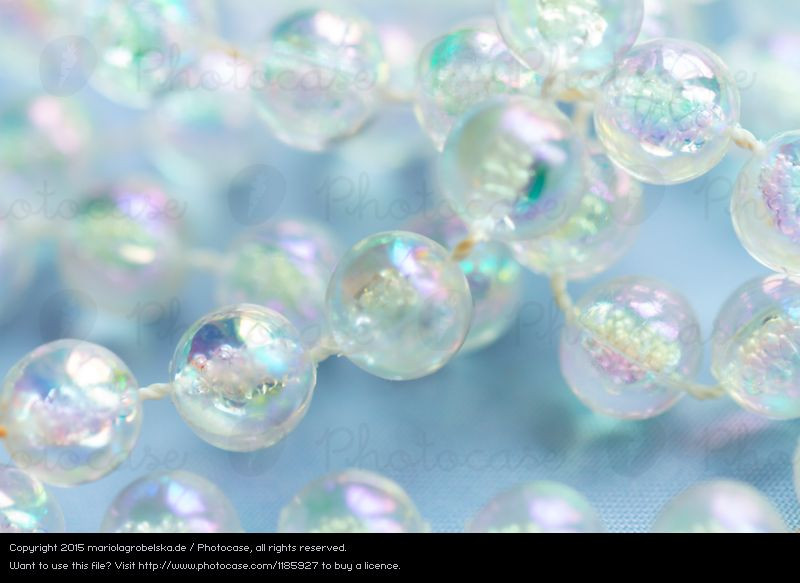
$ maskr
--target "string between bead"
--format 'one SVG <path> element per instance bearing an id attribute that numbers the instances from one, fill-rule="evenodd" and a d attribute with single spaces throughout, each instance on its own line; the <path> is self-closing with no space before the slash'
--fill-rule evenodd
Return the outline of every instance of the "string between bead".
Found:
<path id="1" fill-rule="evenodd" d="M 733 142 L 740 148 L 756 153 L 762 151 L 764 148 L 764 143 L 759 140 L 753 133 L 739 125 L 738 125 L 730 129 L 730 136 Z"/>
<path id="2" fill-rule="evenodd" d="M 156 383 L 139 389 L 139 395 L 141 400 L 160 400 L 172 393 L 172 385 L 169 383 Z"/>

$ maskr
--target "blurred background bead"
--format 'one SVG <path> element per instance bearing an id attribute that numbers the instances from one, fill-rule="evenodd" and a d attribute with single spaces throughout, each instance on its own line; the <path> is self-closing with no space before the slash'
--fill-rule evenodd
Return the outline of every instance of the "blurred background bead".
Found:
<path id="1" fill-rule="evenodd" d="M 442 190 L 456 213 L 476 230 L 501 240 L 520 240 L 529 239 L 551 231 L 564 223 L 578 206 L 585 191 L 585 167 L 584 150 L 569 121 L 554 105 L 527 97 L 513 96 L 505 98 L 496 98 L 473 109 L 453 127 L 439 161 L 439 179 Z"/>
<path id="2" fill-rule="evenodd" d="M 764 278 L 757 278 L 746 283 L 733 293 L 721 309 L 715 321 L 712 348 L 712 373 L 735 401 L 748 411 L 774 419 L 792 419 L 800 417 L 800 361 L 798 357 L 800 345 L 800 279 L 782 275 L 775 275 Z"/>
<path id="3" fill-rule="evenodd" d="M 217 447 L 230 451 L 251 451 L 271 446 L 280 440 L 298 424 L 308 409 L 316 381 L 316 366 L 308 357 L 297 331 L 287 319 L 272 310 L 252 304 L 241 304 L 220 309 L 205 316 L 191 326 L 178 342 L 170 367 L 170 378 L 173 385 L 172 397 L 179 414 L 200 438 Z"/>
<path id="4" fill-rule="evenodd" d="M 546 481 L 539 481 L 520 485 L 497 496 L 481 509 L 467 526 L 466 532 L 473 533 L 582 533 L 603 532 L 604 528 L 598 514 L 585 497 L 575 490 L 563 484 Z"/>
<path id="5" fill-rule="evenodd" d="M 548 234 L 534 239 L 512 243 L 512 247 L 519 262 L 536 272 L 544 274 L 561 274 L 570 279 L 580 279 L 590 277 L 606 270 L 631 248 L 636 239 L 642 218 L 643 204 L 641 186 L 622 170 L 614 166 L 604 154 L 591 156 L 588 174 L 588 187 L 577 210 L 570 216 L 565 224 Z"/>
<path id="6" fill-rule="evenodd" d="M 7 373 L 0 396 L 0 411 L 5 412 L 0 420 L 6 429 L 5 447 L 17 465 L 43 481 L 53 485 L 69 486 L 97 480 L 113 470 L 128 457 L 138 438 L 142 416 L 137 382 L 126 366 L 115 354 L 100 346 L 83 341 L 67 339 L 45 344 L 26 355 Z"/>
<path id="7" fill-rule="evenodd" d="M 46 490 L 39 480 L 17 468 L 5 465 L 0 465 L 0 533 L 55 533 L 64 531 L 64 518 L 59 504 Z"/>
<path id="8" fill-rule="evenodd" d="M 578 316 L 566 324 L 562 332 L 560 350 L 561 370 L 572 391 L 592 410 L 615 417 L 629 419 L 644 419 L 661 414 L 676 403 L 684 393 L 670 385 L 669 379 L 673 374 L 690 380 L 698 369 L 702 354 L 699 325 L 691 307 L 682 296 L 659 282 L 641 277 L 624 277 L 600 284 L 583 296 L 577 304 Z"/>
<path id="9" fill-rule="evenodd" d="M 374 375 L 391 380 L 409 380 L 431 374 L 443 366 L 459 350 L 468 332 L 472 316 L 472 301 L 468 284 L 459 266 L 442 246 L 424 236 L 404 231 L 392 231 L 372 235 L 359 242 L 344 255 L 331 278 L 327 292 L 326 311 L 333 338 L 341 353 L 358 366 Z"/>
<path id="10" fill-rule="evenodd" d="M 202 477 L 185 471 L 171 471 L 154 473 L 134 481 L 118 494 L 107 511 L 100 530 L 106 533 L 233 533 L 242 531 L 236 511 L 224 493 L 214 484 Z"/>
<path id="11" fill-rule="evenodd" d="M 596 131 L 609 157 L 636 178 L 651 184 L 676 184 L 696 178 L 711 170 L 723 157 L 731 145 L 730 130 L 738 124 L 740 109 L 738 89 L 726 66 L 714 53 L 702 46 L 688 41 L 669 39 L 660 39 L 644 43 L 631 50 L 599 89 L 594 118 Z"/>
<path id="12" fill-rule="evenodd" d="M 391 480 L 373 472 L 357 469 L 347 469 L 321 478 L 307 485 L 280 513 L 278 531 L 282 533 L 417 533 L 427 531 L 427 526 L 411 500 L 402 488 Z"/>
<path id="13" fill-rule="evenodd" d="M 787 528 L 780 514 L 770 501 L 756 489 L 745 483 L 729 480 L 716 480 L 693 485 L 674 498 L 663 507 L 651 530 L 658 533 L 786 533 Z"/>

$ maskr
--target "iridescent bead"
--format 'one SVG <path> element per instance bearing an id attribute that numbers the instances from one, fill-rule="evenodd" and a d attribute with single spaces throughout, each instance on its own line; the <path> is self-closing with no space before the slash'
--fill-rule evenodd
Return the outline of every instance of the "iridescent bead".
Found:
<path id="1" fill-rule="evenodd" d="M 448 251 L 437 243 L 421 235 L 400 231 L 373 234 L 358 243 L 343 256 L 330 281 L 327 293 L 326 311 L 331 332 L 340 351 L 355 364 L 374 375 L 391 380 L 408 380 L 431 374 L 440 368 L 458 351 L 467 335 L 472 315 L 472 300 L 467 282 L 457 263 L 451 260 Z"/>
<path id="2" fill-rule="evenodd" d="M 725 64 L 711 51 L 692 42 L 661 38 L 636 46 L 614 70 L 601 87 L 595 105 L 594 121 L 597 134 L 610 158 L 633 176 L 649 184 L 676 184 L 696 178 L 708 172 L 723 158 L 731 143 L 730 130 L 738 124 L 740 108 L 738 89 Z"/>
<path id="3" fill-rule="evenodd" d="M 324 9 L 310 9 L 294 13 L 276 25 L 270 36 L 270 51 L 263 65 L 263 86 L 255 91 L 256 105 L 261 116 L 277 137 L 291 146 L 309 150 L 322 150 L 337 140 L 356 133 L 372 115 L 378 102 L 380 89 L 388 74 L 378 35 L 369 22 L 358 15 Z"/>
<path id="4" fill-rule="evenodd" d="M 533 95 L 538 94 L 539 88 L 537 75 L 523 66 L 511 53 L 493 26 L 462 28 L 433 40 L 422 51 L 417 68 L 417 88 L 415 102 L 415 114 L 420 124 L 440 151 L 444 147 L 445 140 L 455 121 L 475 105 L 492 97 L 507 94 L 523 93 Z"/>
<path id="5" fill-rule="evenodd" d="M 564 223 L 578 206 L 585 191 L 585 164 L 584 150 L 568 119 L 552 104 L 522 96 L 492 99 L 476 107 L 455 125 L 448 138 L 439 161 L 439 178 L 442 190 L 456 213 L 476 230 L 501 240 L 525 240 L 549 232 Z"/>
<path id="6" fill-rule="evenodd" d="M 599 154 L 591 157 L 588 175 L 589 185 L 578 209 L 570 216 L 565 224 L 548 234 L 531 240 L 514 242 L 512 247 L 519 262 L 536 272 L 544 274 L 561 274 L 570 279 L 586 278 L 606 270 L 632 247 L 637 235 L 643 208 L 642 187 L 627 174 L 613 165 L 605 155 Z"/>
<path id="7" fill-rule="evenodd" d="M 782 275 L 775 275 L 749 281 L 736 290 L 722 307 L 716 319 L 712 347 L 712 373 L 735 401 L 746 410 L 774 419 L 791 419 L 800 417 L 800 327 L 800 279 Z"/>
<path id="8" fill-rule="evenodd" d="M 770 500 L 750 485 L 732 480 L 716 480 L 693 485 L 667 503 L 655 520 L 652 531 L 659 533 L 784 533 L 788 530 L 781 516 Z"/>
<path id="9" fill-rule="evenodd" d="M 739 174 L 731 201 L 731 216 L 737 234 L 745 249 L 758 261 L 773 270 L 793 274 L 800 274 L 800 130 L 781 134 L 769 141 L 762 150 L 756 153 Z"/>
<path id="10" fill-rule="evenodd" d="M 702 349 L 698 322 L 688 302 L 676 292 L 656 281 L 638 277 L 625 277 L 601 284 L 588 292 L 577 304 L 577 315 L 563 327 L 560 349 L 561 369 L 571 389 L 590 409 L 615 417 L 629 419 L 642 419 L 659 415 L 675 404 L 684 393 L 674 386 L 673 378 L 691 379 L 700 364 Z"/>
<path id="11" fill-rule="evenodd" d="M 105 476 L 125 460 L 136 443 L 141 425 L 141 408 L 137 382 L 124 363 L 114 354 L 101 346 L 77 340 L 66 339 L 45 344 L 26 355 L 7 373 L 0 396 L 0 411 L 4 412 L 0 422 L 7 430 L 5 446 L 15 463 L 46 483 L 67 486 L 93 481 Z"/>
<path id="12" fill-rule="evenodd" d="M 16 468 L 0 464 L 0 533 L 51 533 L 64 531 L 64 518 L 60 507 L 56 500 L 49 494 L 39 480 Z"/>
<path id="13" fill-rule="evenodd" d="M 269 223 L 240 237 L 226 254 L 227 260 L 224 272 L 220 275 L 217 286 L 217 300 L 222 305 L 246 302 L 265 306 L 288 318 L 300 333 L 303 343 L 311 348 L 326 335 L 325 296 L 328 283 L 341 253 L 340 244 L 335 234 L 323 224 L 304 219 Z"/>
<path id="14" fill-rule="evenodd" d="M 170 367 L 173 401 L 179 413 L 197 435 L 214 446 L 231 451 L 251 451 L 271 446 L 280 440 L 297 425 L 307 411 L 316 381 L 316 367 L 304 349 L 298 332 L 287 319 L 272 310 L 252 304 L 241 304 L 217 310 L 200 319 L 187 330 L 178 343 Z"/>
<path id="15" fill-rule="evenodd" d="M 134 481 L 118 494 L 107 511 L 100 530 L 106 533 L 233 533 L 242 531 L 236 511 L 224 493 L 214 484 L 202 477 L 185 471 L 171 471 L 154 473 Z"/>
<path id="16" fill-rule="evenodd" d="M 360 469 L 347 469 L 321 478 L 307 485 L 280 513 L 278 531 L 282 533 L 417 533 L 427 531 L 427 526 L 411 500 L 402 488 L 391 480 L 380 475 Z"/>
<path id="17" fill-rule="evenodd" d="M 563 484 L 546 481 L 539 481 L 520 485 L 497 496 L 481 509 L 465 528 L 468 533 L 582 533 L 603 532 L 604 528 L 598 514 L 585 497 L 575 490 Z"/>

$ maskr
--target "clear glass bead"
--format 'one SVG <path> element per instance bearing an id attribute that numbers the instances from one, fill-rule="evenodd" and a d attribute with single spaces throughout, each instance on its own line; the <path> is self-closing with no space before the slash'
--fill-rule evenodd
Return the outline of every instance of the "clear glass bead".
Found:
<path id="1" fill-rule="evenodd" d="M 409 380 L 431 374 L 440 368 L 459 350 L 468 332 L 472 316 L 472 300 L 467 281 L 457 263 L 451 260 L 449 252 L 437 243 L 419 234 L 400 231 L 373 234 L 358 243 L 343 256 L 332 277 L 327 291 L 326 310 L 329 325 L 336 344 L 348 359 L 371 374 L 391 380 Z"/>
<path id="2" fill-rule="evenodd" d="M 674 376 L 691 379 L 700 364 L 702 352 L 699 325 L 690 305 L 682 296 L 657 281 L 638 277 L 625 277 L 601 284 L 588 292 L 578 303 L 576 317 L 565 325 L 562 333 L 560 349 L 561 370 L 574 393 L 591 409 L 615 417 L 629 419 L 642 419 L 659 415 L 675 404 L 684 393 L 671 383 Z"/>
<path id="3" fill-rule="evenodd" d="M 173 386 L 172 399 L 180 415 L 199 437 L 219 448 L 231 451 L 251 451 L 271 446 L 280 440 L 298 424 L 308 409 L 316 381 L 316 366 L 309 358 L 302 344 L 299 333 L 287 319 L 272 310 L 252 304 L 240 304 L 220 309 L 205 316 L 191 326 L 178 342 L 170 367 L 170 378 Z"/>
<path id="4" fill-rule="evenodd" d="M 610 158 L 633 176 L 649 184 L 676 184 L 699 177 L 714 167 L 723 157 L 731 145 L 730 131 L 739 121 L 740 106 L 738 89 L 726 66 L 714 53 L 702 46 L 688 41 L 669 39 L 658 39 L 636 46 L 617 66 L 601 87 L 595 105 L 594 121 L 597 134 Z"/>
<path id="5" fill-rule="evenodd" d="M 39 480 L 19 469 L 11 466 L 0 465 L 0 533 L 55 533 L 64 531 L 64 519 L 61 508 L 57 502 L 46 490 Z"/>
<path id="6" fill-rule="evenodd" d="M 564 223 L 579 205 L 586 186 L 586 163 L 583 148 L 568 119 L 552 104 L 522 96 L 493 99 L 474 108 L 453 127 L 439 161 L 439 178 L 442 190 L 456 213 L 476 230 L 499 240 L 520 240 L 529 239 L 551 231 Z"/>
<path id="7" fill-rule="evenodd" d="M 0 421 L 6 428 L 5 446 L 16 465 L 48 484 L 69 486 L 96 480 L 108 474 L 127 458 L 138 438 L 142 415 L 137 382 L 126 366 L 115 354 L 100 346 L 83 341 L 67 339 L 45 344 L 26 355 L 7 373 L 0 396 L 0 410 L 5 413 Z"/>
<path id="8" fill-rule="evenodd" d="M 417 533 L 427 531 L 427 526 L 411 500 L 402 488 L 391 480 L 375 473 L 357 469 L 348 469 L 324 477 L 307 485 L 280 513 L 278 532 L 283 533 Z"/>

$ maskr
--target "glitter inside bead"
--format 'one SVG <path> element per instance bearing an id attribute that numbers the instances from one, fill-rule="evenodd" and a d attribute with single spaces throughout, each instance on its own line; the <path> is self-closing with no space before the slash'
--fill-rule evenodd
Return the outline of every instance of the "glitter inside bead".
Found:
<path id="1" fill-rule="evenodd" d="M 476 107 L 456 124 L 449 136 L 439 160 L 439 178 L 442 190 L 456 213 L 476 230 L 499 240 L 521 240 L 533 238 L 553 230 L 565 222 L 580 203 L 586 184 L 586 165 L 584 150 L 569 121 L 554 105 L 528 97 L 513 96 L 504 98 L 496 98 Z"/>
<path id="2" fill-rule="evenodd" d="M 203 477 L 184 471 L 172 471 L 155 473 L 136 480 L 119 493 L 106 513 L 100 531 L 108 533 L 233 533 L 242 531 L 238 516 L 230 501 L 218 487 Z"/>
<path id="3" fill-rule="evenodd" d="M 691 379 L 699 366 L 702 350 L 699 325 L 690 306 L 683 297 L 657 281 L 636 277 L 625 277 L 599 285 L 585 295 L 576 306 L 577 314 L 563 329 L 560 348 L 561 370 L 574 393 L 593 410 L 618 418 L 641 419 L 659 415 L 676 403 L 683 393 L 670 383 L 674 376 Z"/>
<path id="4" fill-rule="evenodd" d="M 64 531 L 64 518 L 60 507 L 57 502 L 46 490 L 40 481 L 17 468 L 0 464 L 0 533 L 55 533 Z"/>
<path id="5" fill-rule="evenodd" d="M 599 90 L 594 117 L 596 131 L 609 157 L 629 173 L 644 182 L 655 184 L 676 184 L 696 178 L 707 172 L 721 160 L 731 145 L 730 130 L 738 123 L 740 108 L 738 88 L 724 63 L 709 50 L 695 43 L 670 39 L 660 39 L 637 45 L 618 65 Z"/>
<path id="6" fill-rule="evenodd" d="M 373 234 L 358 243 L 345 254 L 333 274 L 327 292 L 326 311 L 330 328 L 336 344 L 344 355 L 358 366 L 374 375 L 391 380 L 408 380 L 431 374 L 440 368 L 458 351 L 467 335 L 472 315 L 472 300 L 467 281 L 458 265 L 441 245 L 421 235 L 400 231 Z"/>
<path id="7" fill-rule="evenodd" d="M 68 486 L 96 480 L 109 473 L 125 460 L 136 443 L 141 425 L 141 407 L 136 380 L 126 366 L 115 354 L 100 346 L 82 341 L 67 339 L 48 343 L 32 351 L 17 363 L 6 376 L 0 396 L 0 411 L 5 412 L 0 422 L 7 430 L 5 446 L 16 464 L 44 482 L 57 485 Z"/>
<path id="8" fill-rule="evenodd" d="M 783 533 L 788 532 L 786 526 L 778 511 L 764 495 L 748 484 L 729 480 L 717 480 L 693 485 L 667 503 L 656 519 L 651 531 L 659 533 Z"/>
<path id="9" fill-rule="evenodd" d="M 304 349 L 298 332 L 287 319 L 272 310 L 252 304 L 240 304 L 218 310 L 204 317 L 190 327 L 179 341 L 169 370 L 173 386 L 172 399 L 179 413 L 197 435 L 214 446 L 231 451 L 252 451 L 270 446 L 279 441 L 298 424 L 307 411 L 316 381 L 316 368 Z"/>
<path id="10" fill-rule="evenodd" d="M 427 526 L 409 497 L 398 484 L 378 474 L 358 469 L 349 469 L 323 477 L 306 486 L 280 513 L 278 532 L 285 533 L 417 533 L 427 531 Z"/>

